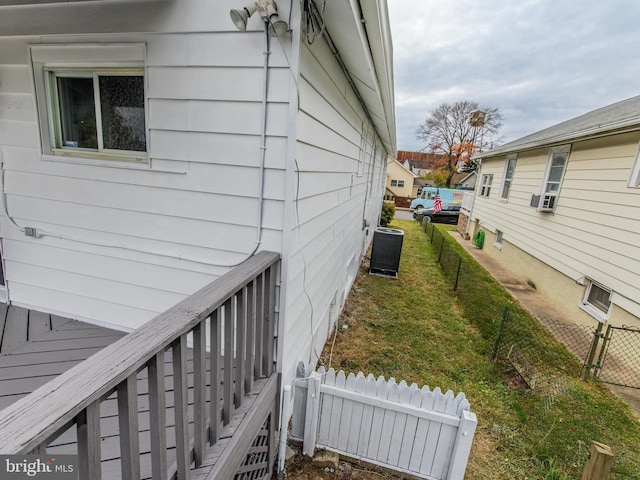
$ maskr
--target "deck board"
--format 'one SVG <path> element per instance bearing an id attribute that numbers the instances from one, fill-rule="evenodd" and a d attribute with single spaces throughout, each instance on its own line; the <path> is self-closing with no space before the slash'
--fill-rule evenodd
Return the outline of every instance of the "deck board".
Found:
<path id="1" fill-rule="evenodd" d="M 60 317 L 52 323 L 51 315 L 10 306 L 7 318 L 11 317 L 14 327 L 12 332 L 4 336 L 2 343 L 4 348 L 6 340 L 11 347 L 0 355 L 0 405 L 4 408 L 13 401 L 17 401 L 23 394 L 28 394 L 108 345 L 123 337 L 125 333 L 90 325 L 91 329 L 87 330 L 86 323 Z M 50 329 L 52 325 L 57 325 L 54 329 Z"/>
<path id="2" fill-rule="evenodd" d="M 28 318 L 29 310 L 19 307 L 10 306 L 8 311 L 0 349 L 0 353 L 6 353 L 14 349 L 27 342 L 28 334 Z"/>
<path id="3" fill-rule="evenodd" d="M 51 322 L 50 315 L 39 311 L 33 310 L 29 312 L 28 323 L 28 339 L 29 341 L 33 340 L 46 333 L 52 330 L 51 326 Z"/>
<path id="4" fill-rule="evenodd" d="M 0 411 L 124 336 L 125 333 L 70 319 L 0 304 L 0 327 L 4 327 L 3 306 L 8 328 L 0 328 L 0 340 L 2 347 L 0 354 Z M 114 392 L 100 405 L 101 450 L 103 479 L 121 479 L 118 409 L 117 397 Z M 151 478 L 149 400 L 148 372 L 144 368 L 137 375 L 137 402 L 139 417 L 140 466 L 142 479 Z M 245 400 L 241 409 L 235 412 L 229 425 L 225 427 L 219 443 L 210 450 L 204 465 L 192 472 L 199 478 L 210 471 L 217 458 L 225 449 L 229 440 L 253 404 L 266 381 L 257 380 L 253 391 Z M 175 418 L 173 366 L 171 349 L 164 355 L 167 447 L 168 465 L 174 464 L 176 458 L 175 443 Z M 50 442 L 46 452 L 53 454 L 77 453 L 75 426 Z M 188 429 L 193 432 L 193 407 L 194 401 L 193 380 L 193 350 L 187 349 L 187 399 Z M 210 362 L 207 355 L 205 379 L 209 381 Z M 210 402 L 209 391 L 207 387 L 207 410 Z"/>

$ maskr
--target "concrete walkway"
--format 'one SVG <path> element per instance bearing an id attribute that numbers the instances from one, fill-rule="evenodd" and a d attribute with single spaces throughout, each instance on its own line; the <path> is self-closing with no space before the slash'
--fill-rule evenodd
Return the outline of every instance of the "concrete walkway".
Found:
<path id="1" fill-rule="evenodd" d="M 535 317 L 541 319 L 552 319 L 556 323 L 573 324 L 572 319 L 551 305 L 545 297 L 527 284 L 523 279 L 518 278 L 492 258 L 484 251 L 475 247 L 470 240 L 464 240 L 458 232 L 450 231 L 451 236 L 472 256 L 499 282 Z M 620 387 L 607 384 L 611 391 L 628 404 L 638 417 L 640 417 L 640 390 L 632 388 Z"/>

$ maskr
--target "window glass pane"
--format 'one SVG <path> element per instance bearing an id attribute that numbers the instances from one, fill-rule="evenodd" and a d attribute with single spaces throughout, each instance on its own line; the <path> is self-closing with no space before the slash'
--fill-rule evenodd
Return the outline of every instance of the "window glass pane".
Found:
<path id="1" fill-rule="evenodd" d="M 505 176 L 506 179 L 511 180 L 513 176 L 515 168 L 516 163 L 516 159 L 510 159 L 508 162 L 507 168 Z"/>
<path id="2" fill-rule="evenodd" d="M 143 76 L 100 76 L 99 80 L 100 96 L 100 102 L 102 121 L 103 144 L 105 149 L 110 149 L 136 151 L 146 151 L 144 107 L 144 89 Z"/>
<path id="3" fill-rule="evenodd" d="M 592 283 L 587 300 L 588 303 L 596 307 L 606 313 L 609 309 L 610 303 L 610 292 Z"/>
<path id="4" fill-rule="evenodd" d="M 510 181 L 505 181 L 504 183 L 501 197 L 504 199 L 508 198 L 509 191 L 510 187 Z"/>
<path id="5" fill-rule="evenodd" d="M 552 163 L 552 167 L 553 167 L 557 166 L 563 168 L 565 164 L 567 157 L 568 154 L 564 153 L 560 153 L 562 154 L 554 154 Z"/>
<path id="6" fill-rule="evenodd" d="M 545 193 L 551 193 L 558 192 L 559 190 L 559 183 L 548 183 L 547 186 Z"/>
<path id="7" fill-rule="evenodd" d="M 57 77 L 57 84 L 61 124 L 62 144 L 57 146 L 64 148 L 98 148 L 95 111 L 93 78 L 75 78 Z"/>

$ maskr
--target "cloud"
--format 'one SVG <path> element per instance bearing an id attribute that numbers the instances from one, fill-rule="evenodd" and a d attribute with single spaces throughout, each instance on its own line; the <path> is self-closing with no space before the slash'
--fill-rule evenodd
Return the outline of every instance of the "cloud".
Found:
<path id="1" fill-rule="evenodd" d="M 389 5 L 394 48 L 398 149 L 419 149 L 420 145 L 415 137 L 415 131 L 431 111 L 444 102 L 452 103 L 462 100 L 472 100 L 484 105 L 500 108 L 504 116 L 503 134 L 506 140 L 512 140 L 602 106 L 640 94 L 638 76 L 640 61 L 636 53 L 640 40 L 636 19 L 640 17 L 640 2 L 617 0 L 602 2 L 591 0 L 579 3 L 544 0 L 513 1 L 465 0 L 454 2 L 415 0 L 390 0 Z"/>

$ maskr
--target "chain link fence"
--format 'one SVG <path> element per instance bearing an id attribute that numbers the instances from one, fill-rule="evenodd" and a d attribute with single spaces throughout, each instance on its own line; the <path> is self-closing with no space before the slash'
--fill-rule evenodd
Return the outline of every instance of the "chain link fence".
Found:
<path id="1" fill-rule="evenodd" d="M 511 363 L 529 386 L 539 385 L 546 379 L 561 375 L 581 376 L 584 372 L 584 366 L 587 361 L 594 337 L 594 327 L 564 324 L 548 318 L 534 318 L 483 268 L 459 246 L 446 230 L 431 223 L 425 223 L 423 227 L 426 235 L 433 247 L 443 270 L 467 315 L 472 320 L 491 347 L 489 354 L 495 359 Z"/>
<path id="2" fill-rule="evenodd" d="M 596 362 L 592 362 L 594 369 L 594 379 L 604 383 L 640 389 L 640 329 L 626 326 L 619 327 L 608 325 L 602 337 L 603 341 Z"/>

